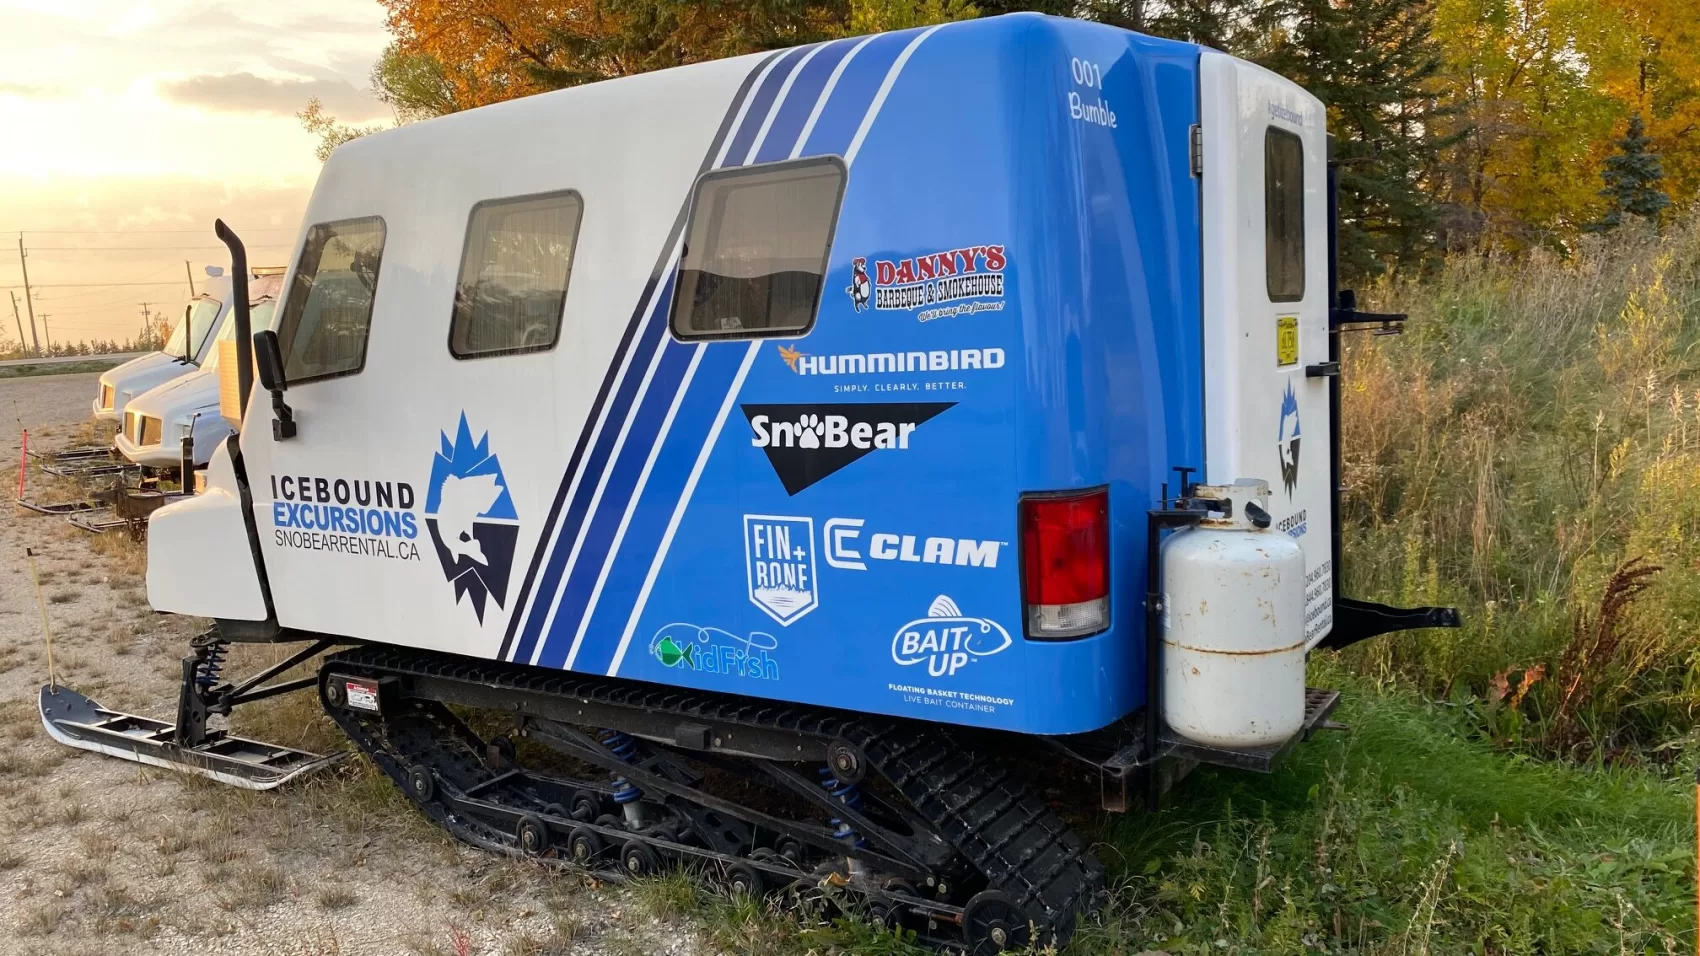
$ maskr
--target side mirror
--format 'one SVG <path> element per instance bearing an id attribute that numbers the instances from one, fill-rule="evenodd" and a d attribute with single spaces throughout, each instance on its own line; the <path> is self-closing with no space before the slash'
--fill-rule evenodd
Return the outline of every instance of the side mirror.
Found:
<path id="1" fill-rule="evenodd" d="M 295 437 L 297 430 L 292 411 L 282 398 L 287 384 L 281 352 L 276 331 L 267 329 L 253 335 L 254 358 L 261 384 L 270 393 L 274 415 L 273 428 L 273 439 L 279 441 Z"/>
<path id="2" fill-rule="evenodd" d="M 269 329 L 254 333 L 253 338 L 256 365 L 262 386 L 268 391 L 274 393 L 283 391 L 288 388 L 278 338 L 275 331 Z"/>

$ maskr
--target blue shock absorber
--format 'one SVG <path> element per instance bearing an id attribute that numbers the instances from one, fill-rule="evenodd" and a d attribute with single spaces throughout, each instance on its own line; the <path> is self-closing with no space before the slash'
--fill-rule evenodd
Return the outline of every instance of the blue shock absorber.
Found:
<path id="1" fill-rule="evenodd" d="M 819 773 L 821 786 L 832 797 L 852 809 L 861 809 L 861 793 L 858 785 L 838 780 L 828 768 L 820 768 Z M 830 820 L 830 825 L 834 828 L 833 837 L 849 846 L 859 848 L 867 845 L 859 833 L 848 821 L 835 817 Z"/>
<path id="2" fill-rule="evenodd" d="M 621 775 L 611 773 L 613 788 L 612 798 L 622 809 L 629 826 L 634 828 L 643 825 L 640 802 L 644 792 Z M 599 741 L 606 749 L 624 762 L 634 763 L 637 755 L 637 742 L 631 735 L 612 729 L 603 729 L 599 734 Z"/>

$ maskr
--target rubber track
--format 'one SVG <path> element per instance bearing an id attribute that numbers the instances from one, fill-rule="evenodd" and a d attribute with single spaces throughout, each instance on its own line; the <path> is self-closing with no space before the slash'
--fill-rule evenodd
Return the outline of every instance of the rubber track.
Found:
<path id="1" fill-rule="evenodd" d="M 1103 888 L 1103 868 L 1078 835 L 995 760 L 967 749 L 941 725 L 866 716 L 842 711 L 661 686 L 392 647 L 368 646 L 328 657 L 325 666 L 454 680 L 683 715 L 709 721 L 800 733 L 824 739 L 844 739 L 857 746 L 923 818 L 936 828 L 987 880 L 988 888 L 1006 893 L 1035 924 L 1035 940 L 1064 944 L 1072 935 L 1077 913 L 1092 906 Z"/>

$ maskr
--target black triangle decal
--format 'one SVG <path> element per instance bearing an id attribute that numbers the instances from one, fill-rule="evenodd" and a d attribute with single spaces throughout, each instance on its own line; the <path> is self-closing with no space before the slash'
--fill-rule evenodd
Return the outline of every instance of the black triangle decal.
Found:
<path id="1" fill-rule="evenodd" d="M 875 451 L 904 451 L 911 447 L 912 433 L 923 423 L 954 406 L 953 402 L 937 403 L 779 404 L 750 404 L 740 405 L 751 428 L 751 443 L 761 447 L 789 495 L 793 495 Z"/>

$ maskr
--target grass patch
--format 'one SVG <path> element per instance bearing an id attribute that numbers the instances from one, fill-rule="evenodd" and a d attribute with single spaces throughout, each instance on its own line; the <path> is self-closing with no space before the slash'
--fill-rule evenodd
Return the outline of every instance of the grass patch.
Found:
<path id="1" fill-rule="evenodd" d="M 106 371 L 129 359 L 125 358 L 92 357 L 84 361 L 0 366 L 0 380 L 6 379 L 71 374 L 81 374 Z"/>

